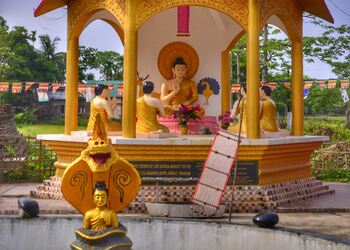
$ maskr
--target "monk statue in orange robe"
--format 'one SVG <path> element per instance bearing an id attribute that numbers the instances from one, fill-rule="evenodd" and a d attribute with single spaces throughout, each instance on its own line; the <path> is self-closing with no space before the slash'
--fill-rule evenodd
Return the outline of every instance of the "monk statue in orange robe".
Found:
<path id="1" fill-rule="evenodd" d="M 114 119 L 116 110 L 116 99 L 112 100 L 109 99 L 109 90 L 107 85 L 102 84 L 98 84 L 94 89 L 96 97 L 91 101 L 90 115 L 87 130 L 91 132 L 94 128 L 96 122 L 96 118 L 98 114 L 99 114 L 102 121 L 107 131 L 121 131 L 121 124 Z"/>
<path id="2" fill-rule="evenodd" d="M 227 129 L 228 131 L 234 133 L 239 133 L 240 126 L 241 126 L 241 133 L 246 135 L 247 131 L 247 109 L 246 90 L 246 86 L 245 84 L 240 88 L 240 92 L 241 98 L 235 102 L 233 108 L 231 112 L 233 119 L 234 117 L 234 121 Z M 242 124 L 240 125 L 240 120 L 242 120 Z"/>
<path id="3" fill-rule="evenodd" d="M 174 78 L 166 82 L 161 85 L 161 93 L 160 98 L 165 108 L 166 114 L 169 115 L 173 114 L 176 111 L 178 111 L 181 104 L 186 105 L 190 105 L 198 100 L 198 96 L 197 87 L 195 82 L 191 80 L 186 78 L 187 68 L 186 64 L 182 57 L 178 57 L 174 63 L 172 69 L 173 77 Z"/>
<path id="4" fill-rule="evenodd" d="M 161 124 L 157 120 L 157 115 L 164 116 L 165 114 L 164 108 L 162 103 L 159 99 L 152 96 L 154 89 L 154 83 L 150 81 L 146 81 L 142 86 L 144 95 L 137 99 L 137 112 L 136 133 L 150 133 L 165 132 L 169 132 L 169 129 L 165 126 Z"/>
<path id="5" fill-rule="evenodd" d="M 260 90 L 260 107 L 261 111 L 260 116 L 260 127 L 263 133 L 264 132 L 277 132 L 278 130 L 277 122 L 276 117 L 276 109 L 274 101 L 270 98 L 271 94 L 271 88 L 268 86 L 262 86 Z"/>

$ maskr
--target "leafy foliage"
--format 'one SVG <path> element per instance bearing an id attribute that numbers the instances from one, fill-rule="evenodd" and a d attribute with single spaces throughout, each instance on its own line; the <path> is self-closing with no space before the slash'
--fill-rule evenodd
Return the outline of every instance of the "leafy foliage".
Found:
<path id="1" fill-rule="evenodd" d="M 52 40 L 46 35 L 40 37 L 42 50 L 38 50 L 34 48 L 33 44 L 36 39 L 36 31 L 29 31 L 25 28 L 21 26 L 16 26 L 11 29 L 7 26 L 4 18 L 0 17 L 0 79 L 3 81 L 62 81 L 65 77 L 65 55 L 61 53 L 57 54 L 55 53 L 56 45 L 59 40 L 58 37 Z"/>
<path id="2" fill-rule="evenodd" d="M 112 51 L 99 51 L 95 48 L 80 46 L 79 69 L 79 80 L 81 81 L 94 80 L 95 76 L 91 71 L 98 70 L 101 76 L 101 80 L 122 80 L 123 76 L 123 56 L 116 52 Z"/>
<path id="3" fill-rule="evenodd" d="M 35 112 L 35 110 L 26 108 L 22 112 L 15 115 L 15 120 L 18 125 L 32 124 L 36 122 L 37 120 L 37 116 Z"/>
<path id="4" fill-rule="evenodd" d="M 331 141 L 334 142 L 339 142 L 350 141 L 350 130 L 345 127 L 345 123 L 344 118 L 336 118 L 334 117 L 330 118 L 324 117 L 326 118 L 318 118 L 312 117 L 314 118 L 309 118 L 305 119 L 304 128 L 304 132 L 306 135 L 310 135 L 329 136 Z"/>
<path id="5" fill-rule="evenodd" d="M 317 84 L 313 84 L 311 88 L 307 98 L 304 103 L 305 103 L 305 110 L 306 114 L 314 114 L 312 115 L 318 114 L 322 115 L 326 114 L 331 115 L 339 115 L 339 114 L 343 115 L 346 109 L 346 105 L 343 101 L 341 94 L 338 88 L 333 88 L 331 89 L 327 88 L 321 89 Z"/>

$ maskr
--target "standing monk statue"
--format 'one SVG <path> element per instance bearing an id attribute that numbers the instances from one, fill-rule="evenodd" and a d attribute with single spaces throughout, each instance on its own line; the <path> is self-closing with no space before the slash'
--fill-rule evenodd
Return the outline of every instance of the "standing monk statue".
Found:
<path id="1" fill-rule="evenodd" d="M 186 79 L 187 67 L 182 57 L 178 57 L 174 63 L 172 69 L 173 77 L 174 78 L 161 85 L 161 97 L 160 95 L 161 100 L 164 105 L 165 109 L 167 115 L 171 115 L 176 111 L 178 111 L 181 104 L 190 105 L 197 101 L 198 99 L 197 87 L 195 82 L 189 79 Z"/>
<path id="2" fill-rule="evenodd" d="M 231 112 L 235 122 L 226 129 L 230 132 L 235 133 L 239 133 L 239 132 L 240 126 L 241 128 L 241 133 L 246 135 L 247 131 L 247 108 L 246 93 L 247 89 L 245 84 L 242 84 L 242 86 L 240 89 L 240 99 L 235 102 L 233 108 Z M 240 125 L 240 120 L 242 120 L 242 121 L 241 127 Z"/>

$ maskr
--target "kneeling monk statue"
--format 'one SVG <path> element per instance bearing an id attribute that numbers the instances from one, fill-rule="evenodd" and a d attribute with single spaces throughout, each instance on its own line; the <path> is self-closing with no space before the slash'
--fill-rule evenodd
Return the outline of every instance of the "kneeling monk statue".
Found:
<path id="1" fill-rule="evenodd" d="M 161 101 L 163 102 L 165 109 L 167 115 L 171 115 L 176 111 L 178 111 L 181 104 L 186 105 L 190 105 L 198 100 L 198 95 L 196 83 L 190 79 L 186 79 L 187 67 L 182 57 L 178 57 L 174 63 L 172 69 L 173 76 L 174 78 L 162 84 L 161 89 Z"/>
<path id="2" fill-rule="evenodd" d="M 165 126 L 161 124 L 157 121 L 157 115 L 161 116 L 165 115 L 164 107 L 160 100 L 152 96 L 154 89 L 154 83 L 150 81 L 146 81 L 142 86 L 144 95 L 137 99 L 137 115 L 136 132 L 139 133 L 167 132 L 170 130 Z"/>
<path id="3" fill-rule="evenodd" d="M 270 98 L 272 92 L 270 87 L 268 86 L 262 86 L 260 90 L 260 103 L 261 108 L 260 121 L 260 127 L 263 132 L 277 132 L 278 130 L 276 115 L 276 109 L 274 101 Z"/>
<path id="4" fill-rule="evenodd" d="M 114 131 L 121 130 L 121 124 L 113 120 L 114 118 L 114 114 L 116 110 L 116 102 L 109 101 L 109 90 L 107 85 L 101 84 L 96 85 L 94 90 L 96 96 L 91 102 L 90 115 L 87 129 L 89 132 L 93 130 L 96 122 L 96 118 L 98 114 L 99 114 L 102 121 L 107 131 Z"/>

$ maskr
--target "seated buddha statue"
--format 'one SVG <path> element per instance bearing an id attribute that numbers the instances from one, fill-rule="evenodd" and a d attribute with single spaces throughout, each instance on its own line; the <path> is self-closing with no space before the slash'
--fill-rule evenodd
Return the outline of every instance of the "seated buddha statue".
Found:
<path id="1" fill-rule="evenodd" d="M 109 96 L 109 90 L 107 85 L 99 84 L 95 86 L 94 92 L 95 90 L 95 97 L 91 102 L 90 115 L 87 130 L 92 131 L 95 125 L 97 115 L 99 114 L 104 124 L 107 131 L 112 131 L 121 130 L 121 124 L 113 120 L 115 116 L 114 114 L 116 110 L 116 102 L 110 101 Z"/>
<path id="2" fill-rule="evenodd" d="M 277 132 L 278 130 L 277 122 L 276 117 L 276 109 L 274 101 L 270 98 L 271 94 L 271 88 L 268 86 L 262 86 L 260 90 L 260 106 L 261 108 L 260 113 L 260 127 L 263 132 Z"/>
<path id="3" fill-rule="evenodd" d="M 138 133 L 144 133 L 165 132 L 169 132 L 169 129 L 165 126 L 161 124 L 157 120 L 157 115 L 164 116 L 165 114 L 164 108 L 162 102 L 158 99 L 152 96 L 154 89 L 154 83 L 150 81 L 146 81 L 142 87 L 144 96 L 137 98 L 137 105 L 136 110 L 137 114 L 136 131 Z"/>
<path id="4" fill-rule="evenodd" d="M 189 79 L 186 79 L 187 66 L 182 57 L 178 57 L 174 63 L 172 69 L 173 77 L 174 78 L 161 85 L 161 93 L 160 98 L 164 106 L 167 115 L 171 115 L 176 111 L 178 111 L 181 104 L 190 105 L 197 101 L 198 99 L 197 87 L 195 82 Z"/>
<path id="5" fill-rule="evenodd" d="M 241 133 L 246 135 L 247 131 L 247 110 L 246 89 L 246 85 L 242 83 L 242 87 L 240 89 L 240 99 L 235 102 L 233 108 L 231 112 L 233 117 L 235 122 L 226 129 L 230 132 L 235 133 L 239 133 L 240 125 L 240 121 L 242 118 Z"/>
<path id="6" fill-rule="evenodd" d="M 116 213 L 111 209 L 107 208 L 108 194 L 108 190 L 104 182 L 96 182 L 95 189 L 93 195 L 93 201 L 96 207 L 93 209 L 87 211 L 84 216 L 83 223 L 83 228 L 88 229 L 97 230 L 101 230 L 107 227 L 118 227 L 118 221 Z"/>

